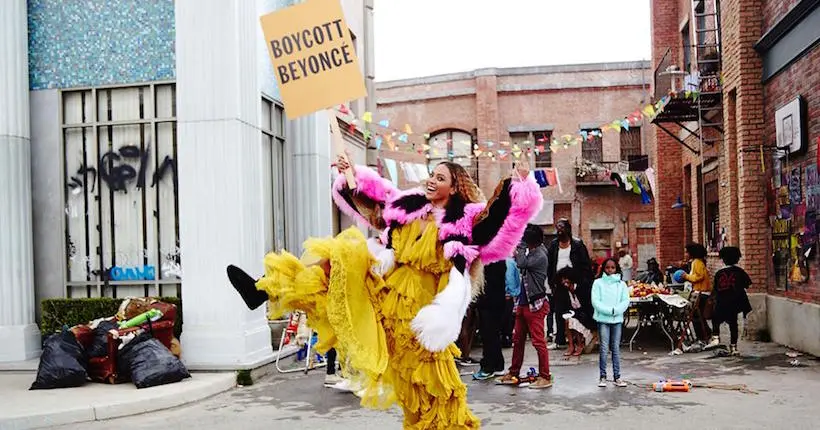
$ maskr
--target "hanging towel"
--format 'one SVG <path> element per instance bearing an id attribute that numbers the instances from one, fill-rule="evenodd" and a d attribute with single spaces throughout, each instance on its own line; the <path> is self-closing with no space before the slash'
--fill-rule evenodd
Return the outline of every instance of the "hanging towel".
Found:
<path id="1" fill-rule="evenodd" d="M 641 182 L 637 180 L 636 184 L 642 199 L 642 204 L 647 205 L 647 204 L 651 204 L 651 199 L 649 195 L 644 188 Z"/>
<path id="2" fill-rule="evenodd" d="M 645 174 L 640 174 L 638 178 L 638 182 L 641 186 L 642 190 L 651 196 L 651 190 L 648 178 Z"/>
<path id="3" fill-rule="evenodd" d="M 534 178 L 541 188 L 544 188 L 550 185 L 550 184 L 547 179 L 545 172 L 542 170 L 535 170 L 534 173 Z"/>
<path id="4" fill-rule="evenodd" d="M 563 192 L 558 173 L 557 168 L 546 168 L 544 172 L 548 181 L 550 185 L 558 185 L 559 193 L 563 194 Z"/>
<path id="5" fill-rule="evenodd" d="M 388 171 L 391 180 L 394 186 L 398 186 L 398 172 L 397 168 L 396 161 L 392 159 L 384 159 L 384 164 Z"/>
<path id="6" fill-rule="evenodd" d="M 652 193 L 653 195 L 657 193 L 657 191 L 655 179 L 655 173 L 652 167 L 646 169 L 645 174 L 650 186 L 650 188 L 648 191 Z M 820 154 L 820 151 L 817 153 Z"/>
<path id="7" fill-rule="evenodd" d="M 633 175 L 628 175 L 628 177 L 627 178 L 631 186 L 631 189 L 634 194 L 640 195 L 641 193 L 641 189 L 640 189 L 636 179 Z"/>
<path id="8" fill-rule="evenodd" d="M 633 190 L 632 189 L 633 185 L 632 184 L 629 180 L 629 176 L 621 173 L 619 173 L 620 178 L 622 182 L 624 185 L 623 189 L 628 192 Z"/>
<path id="9" fill-rule="evenodd" d="M 610 179 L 615 183 L 617 187 L 621 189 L 625 189 L 625 186 L 619 174 L 613 171 L 610 175 Z"/>

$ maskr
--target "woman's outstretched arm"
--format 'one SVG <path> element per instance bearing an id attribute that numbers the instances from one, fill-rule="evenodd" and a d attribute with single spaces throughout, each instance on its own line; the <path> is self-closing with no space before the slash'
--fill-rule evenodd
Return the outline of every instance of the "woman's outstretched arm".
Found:
<path id="1" fill-rule="evenodd" d="M 543 199 L 538 185 L 533 178 L 528 176 L 519 177 L 515 177 L 505 179 L 499 183 L 494 194 L 484 211 L 475 218 L 472 234 L 472 244 L 479 246 L 481 259 L 484 264 L 502 260 L 509 256 L 519 243 L 526 227 L 531 218 L 541 210 Z"/>

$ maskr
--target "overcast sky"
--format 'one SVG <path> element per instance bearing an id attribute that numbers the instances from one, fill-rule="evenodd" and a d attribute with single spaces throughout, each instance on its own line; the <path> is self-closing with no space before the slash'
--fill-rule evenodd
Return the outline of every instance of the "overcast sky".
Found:
<path id="1" fill-rule="evenodd" d="M 375 34 L 376 80 L 383 81 L 473 70 L 486 67 L 508 67 L 641 60 L 650 59 L 650 0 L 375 0 Z"/>

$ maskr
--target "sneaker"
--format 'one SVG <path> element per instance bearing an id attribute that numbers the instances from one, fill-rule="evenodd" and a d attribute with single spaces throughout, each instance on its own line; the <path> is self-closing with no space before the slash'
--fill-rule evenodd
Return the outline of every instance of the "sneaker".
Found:
<path id="1" fill-rule="evenodd" d="M 330 375 L 326 375 L 324 383 L 324 385 L 329 387 L 337 384 L 343 381 L 343 378 L 336 374 L 332 374 Z"/>
<path id="2" fill-rule="evenodd" d="M 729 352 L 730 356 L 740 356 L 740 353 L 738 349 L 737 345 L 730 345 Z"/>
<path id="3" fill-rule="evenodd" d="M 342 379 L 341 381 L 333 385 L 327 387 L 340 391 L 345 392 L 353 392 L 358 391 L 351 381 L 347 379 Z"/>
<path id="4" fill-rule="evenodd" d="M 517 385 L 521 382 L 520 381 L 519 377 L 508 373 L 504 375 L 496 380 L 496 383 L 500 385 Z"/>
<path id="5" fill-rule="evenodd" d="M 531 383 L 528 387 L 528 388 L 533 389 L 546 389 L 552 387 L 553 385 L 551 378 L 539 377 L 538 377 L 535 382 Z"/>
<path id="6" fill-rule="evenodd" d="M 718 336 L 712 336 L 709 343 L 708 344 L 704 346 L 704 350 L 708 350 L 716 348 L 720 346 L 720 341 Z"/>
<path id="7" fill-rule="evenodd" d="M 556 343 L 552 342 L 550 342 L 549 344 L 548 342 L 547 349 L 550 350 L 556 350 L 558 349 L 558 345 Z"/>
<path id="8" fill-rule="evenodd" d="M 489 379 L 493 377 L 494 373 L 487 372 L 483 370 L 480 370 L 472 374 L 473 379 L 481 381 Z"/>
<path id="9" fill-rule="evenodd" d="M 616 378 L 614 382 L 615 386 L 622 388 L 624 388 L 628 386 L 628 384 L 620 378 Z"/>
<path id="10" fill-rule="evenodd" d="M 462 357 L 464 358 L 457 359 L 457 364 L 458 364 L 462 366 L 476 366 L 480 364 L 480 363 L 474 360 L 470 357 Z"/>
<path id="11" fill-rule="evenodd" d="M 607 386 L 607 382 L 605 377 L 601 377 L 599 380 L 598 387 L 602 388 L 606 388 Z"/>

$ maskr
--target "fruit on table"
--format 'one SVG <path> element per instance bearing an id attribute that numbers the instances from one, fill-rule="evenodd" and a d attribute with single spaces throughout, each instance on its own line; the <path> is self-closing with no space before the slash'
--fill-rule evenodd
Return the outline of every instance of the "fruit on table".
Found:
<path id="1" fill-rule="evenodd" d="M 630 290 L 630 296 L 638 298 L 645 297 L 657 294 L 670 294 L 670 291 L 661 285 L 661 286 L 654 284 L 648 284 L 640 282 L 634 281 L 629 282 Z"/>

